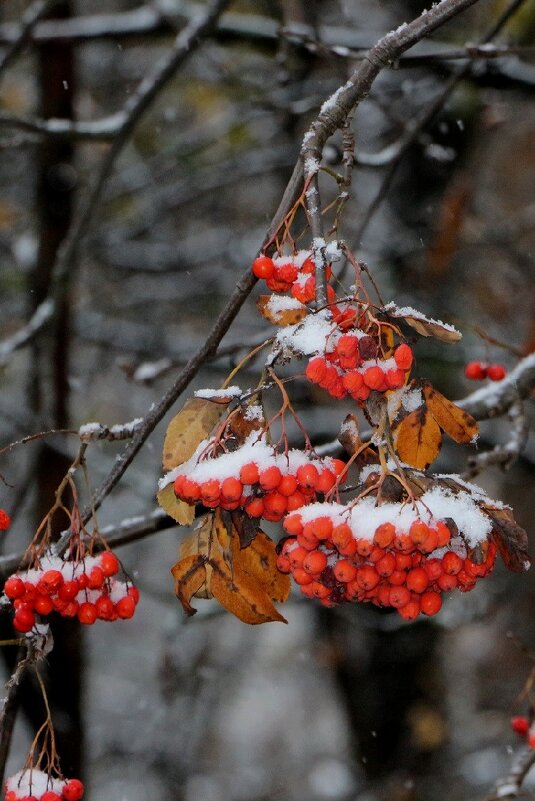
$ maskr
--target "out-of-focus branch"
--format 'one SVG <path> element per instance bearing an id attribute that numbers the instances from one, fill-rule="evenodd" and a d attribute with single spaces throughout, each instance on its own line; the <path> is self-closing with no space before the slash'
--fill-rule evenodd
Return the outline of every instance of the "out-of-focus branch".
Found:
<path id="1" fill-rule="evenodd" d="M 499 779 L 496 783 L 496 788 L 493 794 L 486 799 L 486 801 L 498 801 L 498 799 L 510 799 L 519 797 L 522 791 L 522 785 L 528 774 L 535 764 L 535 750 L 530 748 L 523 747 L 515 755 L 510 772 L 506 777 Z M 532 793 L 525 793 L 531 797 Z"/>
<path id="2" fill-rule="evenodd" d="M 74 121 L 66 119 L 49 119 L 45 120 L 34 117 L 12 115 L 4 112 L 0 112 L 0 126 L 16 128 L 31 134 L 44 135 L 51 138 L 72 140 L 109 141 L 120 132 L 125 120 L 125 112 L 119 112 L 99 120 L 91 121 Z"/>
<path id="3" fill-rule="evenodd" d="M 0 59 L 0 79 L 5 71 L 11 63 L 25 47 L 32 37 L 32 34 L 37 24 L 58 2 L 58 0 L 34 0 L 26 10 L 23 15 L 18 35 L 10 44 Z"/>
<path id="4" fill-rule="evenodd" d="M 48 298 L 40 304 L 26 325 L 14 334 L 0 343 L 0 368 L 5 366 L 14 352 L 30 343 L 34 337 L 52 318 L 54 314 L 54 304 L 52 299 Z"/>
<path id="5" fill-rule="evenodd" d="M 508 411 L 508 417 L 511 423 L 508 441 L 504 444 L 499 444 L 490 450 L 475 454 L 468 459 L 467 468 L 463 476 L 467 480 L 473 479 L 483 470 L 492 465 L 498 466 L 505 470 L 509 469 L 518 458 L 525 446 L 529 435 L 529 424 L 525 414 L 522 401 L 515 401 Z"/>
<path id="6" fill-rule="evenodd" d="M 24 329 L 34 336 L 55 313 L 57 296 L 65 279 L 76 261 L 79 247 L 88 229 L 94 212 L 98 206 L 105 183 L 119 155 L 130 138 L 141 117 L 187 58 L 196 50 L 203 38 L 210 33 L 229 0 L 214 0 L 203 17 L 192 22 L 178 34 L 171 52 L 159 60 L 151 74 L 141 81 L 136 90 L 128 99 L 122 111 L 123 121 L 115 138 L 99 169 L 94 185 L 82 203 L 59 254 L 52 276 L 52 295 L 38 307 Z M 43 322 L 43 307 L 46 303 L 47 317 Z M 17 333 L 10 340 L 16 339 Z"/>

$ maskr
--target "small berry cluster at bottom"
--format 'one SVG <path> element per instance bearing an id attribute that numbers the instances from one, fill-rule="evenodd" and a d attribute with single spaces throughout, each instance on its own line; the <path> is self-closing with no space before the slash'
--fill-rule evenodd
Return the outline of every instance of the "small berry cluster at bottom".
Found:
<path id="1" fill-rule="evenodd" d="M 105 551 L 97 557 L 87 557 L 80 561 L 73 561 L 47 556 L 40 560 L 40 567 L 13 574 L 5 581 L 4 594 L 12 603 L 15 610 L 12 626 L 21 633 L 31 632 L 36 622 L 36 614 L 43 618 L 55 611 L 63 617 L 77 618 L 81 624 L 91 625 L 98 619 L 108 621 L 132 618 L 139 598 L 139 592 L 136 587 L 113 578 L 120 571 L 120 563 L 113 552 Z"/>
<path id="2" fill-rule="evenodd" d="M 488 543 L 486 558 L 480 565 L 469 559 L 459 537 L 452 538 L 450 528 L 441 520 L 436 520 L 430 525 L 417 517 L 405 531 L 388 521 L 377 526 L 372 538 L 358 536 L 349 524 L 324 514 L 304 520 L 298 512 L 285 518 L 284 527 L 290 536 L 283 541 L 277 564 L 280 571 L 291 574 L 305 596 L 318 598 L 326 607 L 346 602 L 371 602 L 380 607 L 393 607 L 405 620 L 413 620 L 421 613 L 431 616 L 439 612 L 442 605 L 442 593 L 456 589 L 466 592 L 473 589 L 478 579 L 491 572 L 496 558 L 496 549 L 493 543 Z"/>
<path id="3" fill-rule="evenodd" d="M 505 367 L 500 364 L 489 364 L 479 361 L 470 361 L 465 368 L 465 376 L 471 380 L 483 380 L 487 378 L 493 381 L 500 381 L 505 377 L 506 373 Z"/>
<path id="4" fill-rule="evenodd" d="M 535 749 L 535 721 L 530 722 L 527 716 L 514 716 L 511 720 L 511 727 L 513 731 L 525 740 L 529 748 Z"/>
<path id="5" fill-rule="evenodd" d="M 29 769 L 17 773 L 6 781 L 5 788 L 5 801 L 80 801 L 84 794 L 84 784 L 78 779 L 66 779 L 52 778 L 46 773 L 37 769 Z"/>

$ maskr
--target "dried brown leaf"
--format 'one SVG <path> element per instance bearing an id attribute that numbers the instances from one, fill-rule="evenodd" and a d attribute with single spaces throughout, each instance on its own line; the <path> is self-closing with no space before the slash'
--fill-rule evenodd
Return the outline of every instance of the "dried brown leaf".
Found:
<path id="1" fill-rule="evenodd" d="M 167 429 L 164 441 L 163 454 L 163 464 L 164 470 L 168 471 L 178 466 L 191 457 L 202 440 L 208 437 L 224 412 L 224 405 L 213 403 L 208 400 L 200 398 L 192 398 L 187 401 L 179 412 L 171 421 Z"/>
<path id="2" fill-rule="evenodd" d="M 191 606 L 191 600 L 194 596 L 199 597 L 199 593 L 206 584 L 206 559 L 203 555 L 197 554 L 193 554 L 182 559 L 174 565 L 171 571 L 175 579 L 175 593 L 183 608 L 187 615 L 193 615 L 197 610 Z"/>
<path id="3" fill-rule="evenodd" d="M 528 551 L 528 537 L 526 531 L 516 522 L 510 509 L 499 509 L 485 505 L 480 506 L 493 523 L 492 538 L 505 564 L 510 571 L 521 573 L 529 569 L 531 561 Z"/>
<path id="4" fill-rule="evenodd" d="M 307 315 L 309 310 L 302 304 L 297 305 L 299 302 L 295 299 L 295 307 L 287 309 L 273 310 L 270 303 L 274 297 L 278 300 L 279 296 L 269 295 L 260 295 L 257 301 L 257 307 L 261 315 L 267 320 L 273 324 L 282 326 L 293 325 L 298 323 L 304 319 Z"/>

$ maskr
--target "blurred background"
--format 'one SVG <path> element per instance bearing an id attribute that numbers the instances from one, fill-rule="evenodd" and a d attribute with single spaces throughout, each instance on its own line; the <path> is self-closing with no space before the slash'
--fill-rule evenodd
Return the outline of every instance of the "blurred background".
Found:
<path id="1" fill-rule="evenodd" d="M 98 421 L 109 426 L 143 416 L 203 341 L 211 324 L 260 246 L 299 153 L 302 136 L 327 97 L 347 80 L 361 56 L 382 34 L 423 11 L 424 0 L 286 0 L 231 3 L 215 29 L 167 81 L 125 142 L 103 183 L 83 239 L 72 251 L 59 281 L 53 270 L 118 134 L 118 114 L 171 50 L 176 34 L 207 6 L 178 0 L 34 3 L 6 0 L 0 6 L 0 341 L 9 339 L 52 292 L 59 301 L 53 321 L 0 363 L 1 446 L 35 432 Z M 56 646 L 48 661 L 48 682 L 64 773 L 85 778 L 88 801 L 163 799 L 182 801 L 455 801 L 484 797 L 509 769 L 516 741 L 508 720 L 528 709 L 521 692 L 532 669 L 534 574 L 510 575 L 501 565 L 469 595 L 451 594 L 437 619 L 411 623 L 362 605 L 327 610 L 293 595 L 283 611 L 289 622 L 250 629 L 209 601 L 199 601 L 197 617 L 186 621 L 173 593 L 171 571 L 184 530 L 169 528 L 119 551 L 143 594 L 134 620 L 84 629 L 64 622 L 55 627 Z M 382 73 L 353 120 L 358 165 L 339 233 L 368 264 L 385 300 L 410 305 L 459 327 L 465 336 L 458 346 L 419 340 L 416 370 L 454 400 L 473 391 L 462 370 L 469 359 L 504 363 L 508 370 L 535 347 L 533 168 L 535 164 L 535 1 L 519 2 L 488 47 L 477 50 L 510 5 L 500 0 L 482 0 Z M 15 519 L 2 553 L 21 551 L 53 501 L 53 492 L 77 452 L 77 436 L 57 435 L 20 446 L 0 458 L 0 503 Z M 162 423 L 97 515 L 101 526 L 152 511 L 161 468 Z M 492 496 L 513 505 L 518 523 L 532 530 L 535 443 L 531 434 L 520 459 L 506 473 L 494 466 L 476 478 Z M 249 347 L 271 333 L 249 299 L 222 344 L 221 353 L 203 368 L 189 389 L 218 386 Z M 332 441 L 349 406 L 302 382 L 292 389 L 300 415 L 317 443 Z M 29 682 L 24 688 L 7 774 L 20 770 L 43 712 Z M 90 445 L 86 459 L 93 488 L 101 484 L 124 445 L 104 442 Z M 436 468 L 463 472 L 471 449 L 445 446 Z M 509 422 L 497 420 L 482 425 L 481 450 L 508 440 Z M 341 170 L 342 141 L 336 136 L 325 149 L 324 165 Z M 239 378 L 243 387 L 255 384 L 260 362 L 252 362 Z M 6 679 L 13 656 L 4 649 Z M 524 411 L 533 423 L 531 401 Z"/>

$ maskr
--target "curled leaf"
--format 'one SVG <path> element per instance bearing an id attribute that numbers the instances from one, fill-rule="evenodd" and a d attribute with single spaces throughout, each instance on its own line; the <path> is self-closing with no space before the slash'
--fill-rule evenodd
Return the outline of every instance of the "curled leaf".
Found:
<path id="1" fill-rule="evenodd" d="M 184 558 L 175 564 L 171 571 L 175 579 L 175 593 L 183 608 L 187 615 L 193 615 L 197 610 L 191 606 L 191 599 L 196 596 L 206 583 L 206 558 L 198 553 Z"/>
<path id="2" fill-rule="evenodd" d="M 163 464 L 164 470 L 168 471 L 180 465 L 192 456 L 200 442 L 210 434 L 224 412 L 224 406 L 218 403 L 211 403 L 209 400 L 195 397 L 187 400 L 183 407 L 171 421 L 167 429 L 164 441 L 163 454 Z"/>
<path id="3" fill-rule="evenodd" d="M 511 510 L 507 508 L 498 509 L 487 505 L 481 505 L 482 509 L 492 521 L 493 527 L 491 536 L 507 568 L 512 571 L 518 573 L 527 571 L 532 563 L 528 551 L 528 539 L 526 531 L 515 521 Z"/>
<path id="4" fill-rule="evenodd" d="M 462 339 L 462 334 L 452 326 L 441 321 L 430 318 L 418 311 L 409 307 L 402 308 L 398 308 L 395 303 L 390 303 L 385 306 L 384 310 L 391 317 L 402 320 L 422 336 L 427 337 L 433 337 L 441 341 L 448 343 L 454 343 Z"/>
<path id="5" fill-rule="evenodd" d="M 439 392 L 428 382 L 424 382 L 422 389 L 426 402 L 428 410 L 440 427 L 444 431 L 456 442 L 465 443 L 472 442 L 479 433 L 479 426 L 472 416 L 449 400 Z"/>

